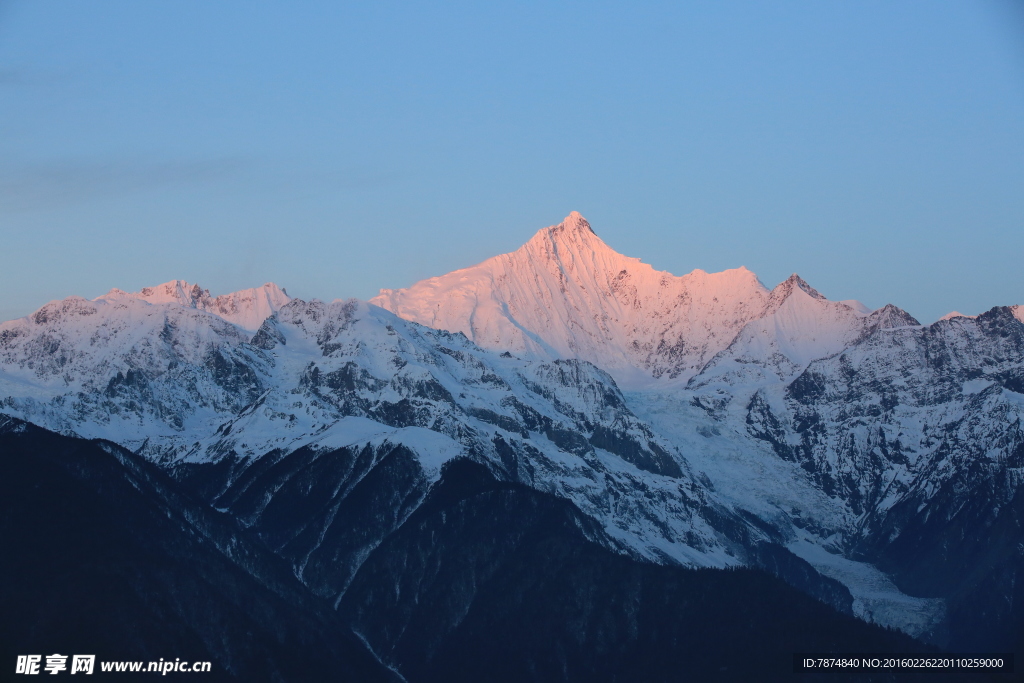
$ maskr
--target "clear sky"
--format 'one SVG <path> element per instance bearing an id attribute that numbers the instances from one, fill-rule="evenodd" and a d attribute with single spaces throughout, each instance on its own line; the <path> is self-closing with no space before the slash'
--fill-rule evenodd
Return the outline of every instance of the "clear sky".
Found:
<path id="1" fill-rule="evenodd" d="M 970 315 L 1000 304 L 1024 303 L 1024 15 L 1019 0 L 792 2 L 220 2 L 0 1 L 0 319 L 24 315 L 50 300 L 74 294 L 92 298 L 114 287 L 131 290 L 177 278 L 198 282 L 216 294 L 274 281 L 301 298 L 372 297 L 380 287 L 401 287 L 515 249 L 537 230 L 578 209 L 612 248 L 675 274 L 747 265 L 770 287 L 796 271 L 831 299 L 857 298 L 873 308 L 892 301 L 928 323 L 953 308 Z"/>

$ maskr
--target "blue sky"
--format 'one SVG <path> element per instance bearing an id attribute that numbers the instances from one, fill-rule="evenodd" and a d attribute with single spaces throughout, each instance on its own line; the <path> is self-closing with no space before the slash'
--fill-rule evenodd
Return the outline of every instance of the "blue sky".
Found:
<path id="1" fill-rule="evenodd" d="M 951 309 L 975 314 L 994 305 L 1024 303 L 1024 13 L 1016 0 L 841 2 L 535 2 L 445 3 L 0 1 L 0 318 L 20 317 L 55 297 L 100 295 L 112 287 L 130 290 L 176 278 L 198 282 L 216 294 L 274 281 L 303 298 L 371 297 L 380 287 L 401 287 L 514 249 L 543 227 L 578 209 L 612 248 L 677 274 L 747 265 L 770 287 L 796 271 L 831 299 L 857 298 L 874 308 L 891 301 L 928 323 Z"/>

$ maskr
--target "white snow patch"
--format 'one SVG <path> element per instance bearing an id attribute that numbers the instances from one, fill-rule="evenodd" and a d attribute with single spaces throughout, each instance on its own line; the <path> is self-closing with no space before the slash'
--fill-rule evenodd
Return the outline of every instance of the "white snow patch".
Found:
<path id="1" fill-rule="evenodd" d="M 837 302 L 847 306 L 862 316 L 866 316 L 871 314 L 874 311 L 858 300 L 849 299 L 851 300 L 844 300 Z"/>
<path id="2" fill-rule="evenodd" d="M 994 382 L 983 378 L 968 380 L 963 383 L 962 390 L 964 394 L 975 394 L 980 393 L 994 384 Z"/>
<path id="3" fill-rule="evenodd" d="M 944 621 L 946 614 L 945 600 L 938 598 L 922 598 L 910 596 L 900 591 L 888 576 L 870 564 L 851 560 L 831 553 L 815 543 L 803 538 L 788 545 L 788 549 L 815 567 L 820 573 L 843 583 L 850 591 L 854 599 L 853 608 L 856 616 L 880 625 L 898 629 L 914 637 L 922 637 Z"/>

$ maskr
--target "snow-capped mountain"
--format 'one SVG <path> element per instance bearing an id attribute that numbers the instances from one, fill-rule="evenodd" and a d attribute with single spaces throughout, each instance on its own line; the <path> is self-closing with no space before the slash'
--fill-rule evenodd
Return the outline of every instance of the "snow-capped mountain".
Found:
<path id="1" fill-rule="evenodd" d="M 769 291 L 746 269 L 675 276 L 616 253 L 575 212 L 558 225 L 541 230 L 518 251 L 399 290 L 385 290 L 371 301 L 298 301 L 273 285 L 217 297 L 180 280 L 130 294 L 115 290 L 91 302 L 75 297 L 48 304 L 29 317 L 0 324 L 0 412 L 67 434 L 108 439 L 148 457 L 262 538 L 314 592 L 339 604 L 363 560 L 422 505 L 446 462 L 461 456 L 483 464 L 498 477 L 570 501 L 602 530 L 591 539 L 622 553 L 669 565 L 763 567 L 836 607 L 938 642 L 973 643 L 1006 631 L 1023 613 L 1012 605 L 1024 574 L 1024 533 L 1013 514 L 1024 495 L 1024 307 L 996 308 L 977 317 L 951 316 L 925 327 L 894 305 L 872 311 L 855 301 L 831 302 L 795 274 Z M 981 528 L 1004 529 L 984 552 L 971 544 Z"/>
<path id="2" fill-rule="evenodd" d="M 405 290 L 383 290 L 371 302 L 410 320 L 436 328 L 462 332 L 477 345 L 542 358 L 581 358 L 606 369 L 622 383 L 649 377 L 689 377 L 732 341 L 747 322 L 763 315 L 772 295 L 746 267 L 712 274 L 698 270 L 681 277 L 654 270 L 651 266 L 612 251 L 595 233 L 584 218 L 574 211 L 560 224 L 542 230 L 517 251 L 490 259 L 476 266 L 420 282 Z"/>
<path id="3" fill-rule="evenodd" d="M 690 468 L 708 481 L 723 505 L 769 523 L 793 550 L 852 589 L 859 614 L 918 633 L 941 631 L 951 585 L 923 591 L 921 571 L 900 586 L 921 598 L 908 597 L 871 565 L 850 560 L 875 561 L 900 542 L 901 530 L 929 518 L 931 505 L 945 506 L 940 517 L 951 518 L 970 491 L 1001 480 L 1003 502 L 1016 494 L 1019 471 L 1008 454 L 1023 440 L 1014 378 L 1024 367 L 1024 351 L 1006 343 L 1020 333 L 1021 306 L 981 315 L 981 328 L 959 314 L 926 327 L 892 304 L 872 312 L 856 301 L 831 302 L 795 274 L 769 291 L 745 268 L 712 275 L 699 271 L 678 278 L 613 252 L 575 212 L 560 224 L 540 231 L 518 251 L 396 291 L 384 290 L 373 302 L 430 326 L 461 331 L 484 347 L 584 359 L 605 368 L 626 388 L 629 408 L 686 453 Z M 988 318 L 1001 319 L 998 333 L 981 333 Z M 931 493 L 960 489 L 962 495 L 930 500 Z M 990 473 L 965 484 L 965 472 Z M 997 477 L 985 462 L 1004 463 Z M 941 353 L 932 339 L 947 339 Z M 947 607 L 960 610 L 960 596 Z M 869 379 L 859 367 L 874 368 Z"/>
<path id="4" fill-rule="evenodd" d="M 541 230 L 520 249 L 468 268 L 423 281 L 403 290 L 384 290 L 370 301 L 410 320 L 436 328 L 462 332 L 480 346 L 543 358 L 580 358 L 608 370 L 624 388 L 640 388 L 667 383 L 683 383 L 709 367 L 735 362 L 768 363 L 768 374 L 779 378 L 793 375 L 813 359 L 842 350 L 879 321 L 857 301 L 830 302 L 795 274 L 770 291 L 745 267 L 710 274 L 698 269 L 682 277 L 658 271 L 634 258 L 623 256 L 607 246 L 580 214 L 573 212 L 562 223 Z"/>

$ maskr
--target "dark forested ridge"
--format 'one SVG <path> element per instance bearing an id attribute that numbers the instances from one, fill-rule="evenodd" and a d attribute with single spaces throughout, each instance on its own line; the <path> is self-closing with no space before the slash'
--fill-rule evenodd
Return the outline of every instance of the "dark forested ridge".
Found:
<path id="1" fill-rule="evenodd" d="M 231 520 L 192 499 L 155 467 L 117 446 L 59 436 L 25 423 L 6 419 L 0 426 L 0 524 L 5 551 L 0 559 L 0 636 L 5 674 L 12 674 L 17 654 L 95 654 L 99 660 L 158 660 L 212 661 L 212 674 L 202 674 L 203 680 L 276 681 L 349 680 L 356 681 L 398 681 L 349 630 L 329 607 L 314 599 L 277 558 L 246 539 Z"/>
<path id="2" fill-rule="evenodd" d="M 464 460 L 452 461 L 424 503 L 401 528 L 377 548 L 361 568 L 341 604 L 341 611 L 381 654 L 414 681 L 512 681 L 535 680 L 592 681 L 684 681 L 793 680 L 792 652 L 928 651 L 905 635 L 868 625 L 815 600 L 759 570 L 691 570 L 639 561 L 611 552 L 596 540 L 604 533 L 569 502 L 517 484 L 497 481 L 480 465 Z M 860 675 L 854 680 L 898 680 Z"/>

